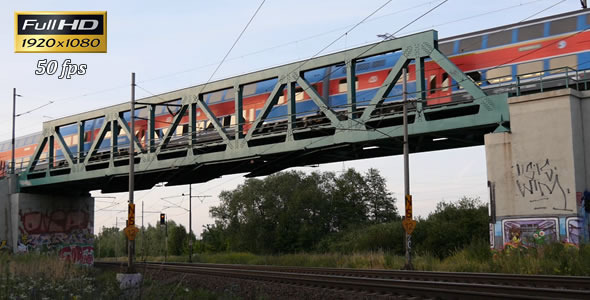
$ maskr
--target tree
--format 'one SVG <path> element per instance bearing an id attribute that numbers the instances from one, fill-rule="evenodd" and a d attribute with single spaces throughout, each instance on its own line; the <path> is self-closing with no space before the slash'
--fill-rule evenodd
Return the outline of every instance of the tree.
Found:
<path id="1" fill-rule="evenodd" d="M 384 178 L 380 175 L 378 170 L 371 168 L 365 175 L 364 179 L 365 183 L 365 195 L 370 216 L 372 223 L 376 224 L 388 222 L 398 219 L 399 215 L 396 206 L 394 205 L 395 201 L 391 194 L 388 190 L 383 188 L 386 184 Z"/>
<path id="2" fill-rule="evenodd" d="M 437 256 L 442 257 L 450 255 L 453 251 L 461 248 L 470 243 L 482 241 L 486 243 L 489 237 L 489 219 L 487 206 L 477 198 L 462 197 L 459 201 L 452 203 L 442 202 L 438 203 L 434 212 L 429 215 L 427 220 L 420 220 L 416 227 L 413 244 L 419 249 L 426 250 Z"/>
<path id="3" fill-rule="evenodd" d="M 173 221 L 168 221 L 168 255 L 183 255 L 184 246 L 187 242 L 187 234 L 186 230 L 183 225 L 178 225 Z"/>
<path id="4" fill-rule="evenodd" d="M 201 236 L 206 249 L 221 251 L 225 250 L 270 253 L 302 251 L 311 250 L 323 237 L 332 232 L 338 232 L 355 226 L 392 220 L 398 217 L 394 204 L 395 200 L 385 186 L 385 181 L 376 170 L 372 169 L 364 176 L 352 169 L 338 176 L 331 172 L 305 174 L 301 172 L 282 172 L 271 175 L 263 179 L 249 179 L 232 191 L 223 191 L 219 196 L 221 202 L 219 206 L 211 208 L 210 213 L 216 219 L 214 225 L 207 226 Z"/>

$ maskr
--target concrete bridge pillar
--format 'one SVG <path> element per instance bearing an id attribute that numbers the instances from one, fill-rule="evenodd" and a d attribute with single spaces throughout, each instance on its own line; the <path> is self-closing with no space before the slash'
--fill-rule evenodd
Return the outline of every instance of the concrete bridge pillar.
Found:
<path id="1" fill-rule="evenodd" d="M 94 200 L 90 195 L 78 196 L 20 193 L 11 193 L 11 179 L 0 180 L 0 240 L 2 251 L 10 251 L 15 253 L 28 252 L 51 252 L 63 258 L 79 264 L 93 264 L 94 258 L 93 236 L 94 224 Z"/>
<path id="2" fill-rule="evenodd" d="M 494 248 L 503 248 L 505 244 L 514 241 L 519 241 L 527 245 L 543 244 L 552 241 L 566 242 L 576 244 L 587 240 L 590 229 L 588 219 L 589 215 L 584 203 L 590 200 L 590 93 L 567 89 L 553 91 L 509 98 L 510 123 L 511 133 L 493 133 L 485 135 L 487 173 L 490 189 L 492 220 L 490 227 L 490 238 Z"/>

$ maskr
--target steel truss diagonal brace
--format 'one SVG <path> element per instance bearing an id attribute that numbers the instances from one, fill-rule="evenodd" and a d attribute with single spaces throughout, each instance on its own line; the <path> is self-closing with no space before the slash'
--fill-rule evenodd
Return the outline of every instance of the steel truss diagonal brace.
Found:
<path id="1" fill-rule="evenodd" d="M 321 112 L 325 114 L 331 122 L 332 126 L 338 127 L 340 122 L 338 118 L 334 112 L 326 104 L 326 102 L 309 83 L 306 79 L 302 77 L 298 77 L 297 82 L 308 94 L 311 98 L 314 103 L 320 108 Z"/>
<path id="2" fill-rule="evenodd" d="M 269 96 L 266 101 L 264 107 L 247 133 L 245 140 L 248 141 L 252 138 L 253 133 L 262 125 L 262 120 L 266 119 L 272 108 L 278 101 L 279 96 L 279 92 L 285 88 L 286 84 L 281 82 L 278 82 Z"/>
<path id="3" fill-rule="evenodd" d="M 111 123 L 109 119 L 105 118 L 104 122 L 101 127 L 94 142 L 93 142 L 89 151 L 87 155 L 84 160 L 84 164 L 89 164 L 87 163 L 91 160 L 90 159 L 95 153 L 102 142 L 103 141 L 107 131 L 110 130 L 110 125 Z"/>
<path id="4" fill-rule="evenodd" d="M 70 167 L 73 167 L 74 163 L 72 154 L 69 148 L 63 138 L 59 130 L 59 128 L 56 128 L 54 135 L 56 137 L 63 154 Z"/>
<path id="5" fill-rule="evenodd" d="M 132 136 L 136 151 L 139 150 L 140 152 L 144 150 L 144 149 L 139 142 L 136 135 L 135 134 L 130 134 L 130 129 L 128 123 L 123 120 L 120 115 L 118 116 L 117 117 L 117 121 L 119 125 L 123 130 L 125 132 L 126 136 Z"/>
<path id="6" fill-rule="evenodd" d="M 431 53 L 430 52 L 430 57 L 441 67 L 459 84 L 464 87 L 466 91 L 470 94 L 476 99 L 480 99 L 485 97 L 487 95 L 469 78 L 454 64 L 447 58 L 436 49 L 433 49 Z"/>
<path id="7" fill-rule="evenodd" d="M 45 147 L 48 141 L 49 137 L 47 136 L 42 136 L 37 144 L 37 147 L 33 155 L 31 160 L 29 162 L 27 169 L 28 172 L 32 172 L 37 164 L 39 160 L 43 150 Z"/>
<path id="8" fill-rule="evenodd" d="M 384 97 L 388 94 L 395 85 L 401 76 L 402 72 L 402 68 L 407 67 L 409 60 L 402 55 L 398 60 L 385 80 L 383 84 L 379 89 L 376 94 L 370 102 L 367 108 L 363 112 L 362 116 L 360 118 L 360 122 L 366 122 L 370 118 L 371 114 L 376 108 L 378 104 L 384 101 Z"/>
<path id="9" fill-rule="evenodd" d="M 200 96 L 195 99 L 198 106 L 205 114 L 208 119 L 214 127 L 217 132 L 226 144 L 227 146 L 231 148 L 232 147 L 230 143 L 229 139 L 225 130 L 221 125 L 218 120 L 207 105 L 202 98 L 202 93 Z"/>
<path id="10" fill-rule="evenodd" d="M 156 152 L 158 153 L 164 148 L 168 145 L 172 137 L 176 131 L 177 126 L 179 125 L 181 120 L 186 113 L 188 108 L 188 105 L 182 105 L 180 109 L 174 117 L 174 118 L 171 125 L 169 126 L 167 131 L 162 141 L 158 147 Z"/>

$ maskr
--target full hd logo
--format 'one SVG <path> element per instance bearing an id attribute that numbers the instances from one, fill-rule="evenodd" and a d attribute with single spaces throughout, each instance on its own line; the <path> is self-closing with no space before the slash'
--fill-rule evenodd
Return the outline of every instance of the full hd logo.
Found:
<path id="1" fill-rule="evenodd" d="M 15 52 L 101 52 L 103 53 L 107 51 L 106 26 L 106 11 L 101 11 L 97 12 L 15 12 Z"/>

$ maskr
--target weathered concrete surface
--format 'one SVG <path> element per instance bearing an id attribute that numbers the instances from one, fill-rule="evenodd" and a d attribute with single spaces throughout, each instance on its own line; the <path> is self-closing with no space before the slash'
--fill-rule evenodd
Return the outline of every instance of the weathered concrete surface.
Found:
<path id="1" fill-rule="evenodd" d="M 5 179 L 0 180 L 0 251 L 9 251 L 12 246 L 12 239 L 10 229 L 10 219 L 11 221 L 10 212 L 9 189 L 8 178 L 3 178 Z"/>
<path id="2" fill-rule="evenodd" d="M 16 253 L 21 252 L 51 252 L 63 258 L 79 264 L 93 264 L 94 260 L 93 235 L 94 219 L 94 199 L 89 196 L 70 196 L 48 195 L 21 193 L 9 193 L 9 182 L 3 179 L 0 183 L 0 212 L 2 216 L 0 224 L 0 240 L 6 240 L 6 244 L 9 250 Z"/>
<path id="3" fill-rule="evenodd" d="M 583 210 L 584 193 L 590 186 L 590 125 L 584 131 L 584 124 L 590 124 L 590 93 L 567 89 L 510 98 L 509 103 L 511 133 L 492 133 L 485 136 L 487 168 L 488 179 L 493 189 L 495 209 L 497 219 L 493 229 L 495 247 L 499 248 L 514 238 L 528 244 L 545 243 L 551 240 L 572 242 L 576 244 L 587 237 L 588 231 L 587 213 Z"/>
<path id="4" fill-rule="evenodd" d="M 143 277 L 141 273 L 117 273 L 116 278 L 120 285 L 121 290 L 125 296 L 125 298 L 132 299 L 139 299 L 141 294 L 141 288 Z"/>

